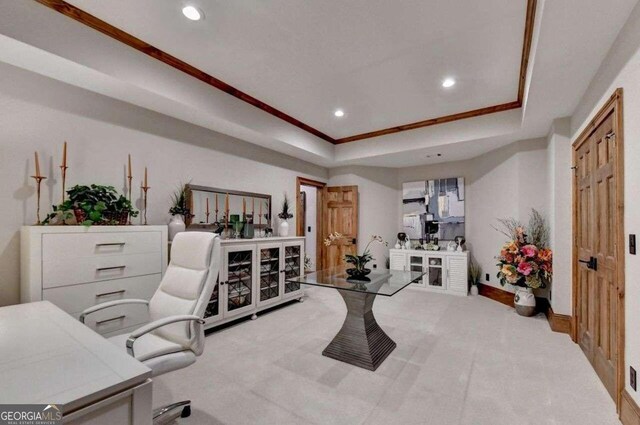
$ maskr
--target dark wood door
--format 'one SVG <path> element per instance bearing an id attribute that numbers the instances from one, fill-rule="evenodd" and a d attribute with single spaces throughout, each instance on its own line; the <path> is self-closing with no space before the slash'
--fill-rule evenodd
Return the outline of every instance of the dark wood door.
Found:
<path id="1" fill-rule="evenodd" d="M 345 254 L 356 254 L 357 248 L 358 226 L 358 186 L 336 186 L 323 188 L 323 212 L 322 210 L 323 239 L 332 233 L 337 232 L 344 236 L 342 239 L 334 241 L 331 245 L 324 248 L 323 251 L 322 268 L 328 268 L 345 264 L 343 259 Z"/>
<path id="2" fill-rule="evenodd" d="M 619 264 L 617 256 L 618 214 L 616 170 L 616 137 L 614 131 L 614 121 L 615 115 L 612 110 L 598 125 L 576 150 L 575 154 L 577 169 L 577 212 L 577 272 L 578 294 L 577 341 L 612 397 L 617 400 L 617 383 L 616 379 L 618 356 L 617 325 L 618 315 L 618 282 L 617 275 Z"/>

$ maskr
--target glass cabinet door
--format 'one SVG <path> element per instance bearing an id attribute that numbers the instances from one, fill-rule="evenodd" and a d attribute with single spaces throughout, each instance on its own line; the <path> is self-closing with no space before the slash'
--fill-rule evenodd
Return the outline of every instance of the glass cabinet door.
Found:
<path id="1" fill-rule="evenodd" d="M 215 285 L 210 299 L 205 310 L 204 317 L 209 322 L 214 321 L 221 317 L 220 313 L 221 313 L 220 309 L 219 296 L 219 278 L 218 278 Z"/>
<path id="2" fill-rule="evenodd" d="M 444 277 L 443 266 L 443 262 L 441 257 L 428 257 L 427 260 L 428 261 L 427 286 L 431 288 L 440 289 L 446 289 L 444 284 L 445 282 Z"/>
<path id="3" fill-rule="evenodd" d="M 281 272 L 280 268 L 281 254 L 281 245 L 275 246 L 259 246 L 258 250 L 259 254 L 259 297 L 258 304 L 264 304 L 281 298 L 280 289 L 280 280 Z"/>
<path id="4" fill-rule="evenodd" d="M 254 267 L 254 251 L 252 248 L 230 247 L 225 251 L 226 294 L 225 318 L 227 314 L 240 313 L 245 310 L 252 308 L 255 304 L 253 289 Z"/>
<path id="5" fill-rule="evenodd" d="M 302 245 L 298 243 L 289 245 L 284 243 L 284 277 L 285 281 L 284 285 L 284 295 L 298 291 L 301 289 L 300 283 L 290 283 L 285 280 L 288 279 L 302 276 L 303 270 L 303 252 Z"/>
<path id="6" fill-rule="evenodd" d="M 421 254 L 413 254 L 408 256 L 408 270 L 414 272 L 422 272 L 426 271 L 425 262 L 425 256 Z M 427 277 L 426 274 L 421 280 L 412 283 L 412 285 L 424 287 L 426 283 Z"/>

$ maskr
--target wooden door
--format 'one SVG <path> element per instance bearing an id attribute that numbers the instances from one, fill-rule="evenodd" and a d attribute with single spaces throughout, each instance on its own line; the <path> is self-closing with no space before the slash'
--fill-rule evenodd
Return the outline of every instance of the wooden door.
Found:
<path id="1" fill-rule="evenodd" d="M 619 325 L 621 320 L 623 279 L 621 279 L 623 250 L 619 241 L 622 234 L 621 184 L 619 180 L 620 154 L 616 131 L 617 109 L 612 108 L 604 114 L 578 144 L 574 146 L 574 162 L 576 170 L 574 218 L 576 222 L 574 266 L 577 296 L 576 309 L 577 341 L 613 399 L 618 401 L 620 388 L 621 352 Z"/>
<path id="2" fill-rule="evenodd" d="M 334 187 L 324 187 L 322 199 L 323 205 L 322 214 L 323 240 L 331 233 L 337 232 L 344 236 L 342 239 L 335 241 L 329 246 L 323 246 L 322 268 L 324 269 L 345 264 L 343 259 L 345 254 L 356 254 L 357 248 L 358 226 L 358 186 L 336 186 Z"/>

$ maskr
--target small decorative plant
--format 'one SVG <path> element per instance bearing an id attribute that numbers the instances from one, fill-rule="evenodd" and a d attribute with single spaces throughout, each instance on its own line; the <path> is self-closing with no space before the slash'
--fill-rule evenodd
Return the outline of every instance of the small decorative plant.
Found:
<path id="1" fill-rule="evenodd" d="M 138 211 L 134 209 L 130 201 L 123 195 L 119 195 L 113 186 L 105 186 L 93 184 L 89 186 L 77 185 L 67 191 L 68 198 L 61 204 L 53 206 L 53 212 L 48 215 L 42 224 L 81 224 L 86 226 L 97 225 L 124 225 L 128 223 L 129 217 L 137 217 Z"/>
<path id="2" fill-rule="evenodd" d="M 309 256 L 305 254 L 304 261 L 304 270 L 305 272 L 309 272 L 312 270 L 313 264 L 312 260 Z"/>
<path id="3" fill-rule="evenodd" d="M 471 285 L 475 285 L 479 283 L 482 272 L 482 269 L 480 265 L 472 258 L 471 259 L 470 257 L 468 270 L 469 282 Z"/>
<path id="4" fill-rule="evenodd" d="M 361 255 L 346 254 L 344 258 L 345 262 L 354 266 L 346 270 L 347 274 L 349 274 L 350 278 L 356 280 L 369 280 L 365 277 L 372 271 L 366 267 L 367 263 L 374 260 L 370 252 L 370 247 L 372 243 L 381 243 L 388 247 L 388 243 L 381 236 L 377 235 L 372 235 L 370 240 Z M 330 246 L 336 241 L 341 239 L 345 236 L 337 232 L 334 232 L 327 237 L 324 241 L 325 246 Z"/>
<path id="5" fill-rule="evenodd" d="M 172 205 L 168 212 L 173 216 L 180 215 L 184 218 L 189 218 L 193 217 L 187 204 L 186 189 L 187 191 L 186 184 L 181 184 L 173 193 L 171 196 L 172 200 Z"/>
<path id="6" fill-rule="evenodd" d="M 282 204 L 281 211 L 278 215 L 279 218 L 286 221 L 287 220 L 293 217 L 293 214 L 291 214 L 289 201 L 286 193 L 285 192 L 284 197 Z"/>

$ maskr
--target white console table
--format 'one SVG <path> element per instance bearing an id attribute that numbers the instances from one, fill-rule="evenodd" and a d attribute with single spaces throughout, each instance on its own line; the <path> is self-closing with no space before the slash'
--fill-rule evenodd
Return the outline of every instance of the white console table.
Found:
<path id="1" fill-rule="evenodd" d="M 54 404 L 63 412 L 63 423 L 101 425 L 115 424 L 150 425 L 152 421 L 152 390 L 150 369 L 51 303 L 43 301 L 0 308 L 0 374 L 2 381 L 0 388 L 0 401 L 5 404 Z"/>
<path id="2" fill-rule="evenodd" d="M 425 273 L 423 279 L 418 283 L 411 284 L 415 288 L 464 296 L 468 295 L 468 252 L 462 252 L 390 249 L 390 266 L 391 270 L 421 271 Z"/>

